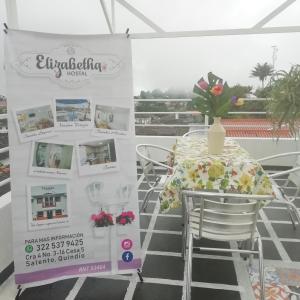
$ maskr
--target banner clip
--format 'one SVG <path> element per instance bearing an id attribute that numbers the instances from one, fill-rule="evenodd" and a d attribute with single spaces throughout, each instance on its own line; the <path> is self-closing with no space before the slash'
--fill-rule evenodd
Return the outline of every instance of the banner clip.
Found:
<path id="1" fill-rule="evenodd" d="M 3 30 L 6 35 L 8 32 L 8 27 L 6 23 L 3 23 L 4 27 L 4 29 Z"/>
<path id="2" fill-rule="evenodd" d="M 127 37 L 128 39 L 130 35 L 129 32 L 129 28 L 127 28 L 125 33 Z"/>

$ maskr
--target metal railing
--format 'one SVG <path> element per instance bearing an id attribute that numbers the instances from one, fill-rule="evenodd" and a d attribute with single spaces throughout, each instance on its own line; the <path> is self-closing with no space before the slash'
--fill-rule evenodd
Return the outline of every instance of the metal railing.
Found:
<path id="1" fill-rule="evenodd" d="M 171 137 L 180 136 L 190 130 L 195 129 L 207 128 L 208 124 L 208 117 L 197 111 L 155 111 L 151 112 L 147 111 L 135 111 L 135 124 L 137 136 L 146 136 L 141 129 L 147 130 L 150 134 L 148 134 L 149 138 L 152 136 L 166 136 Z M 8 129 L 4 127 L 0 128 L 0 161 L 7 160 L 9 149 L 7 138 Z M 177 106 L 181 103 L 186 104 L 192 100 L 190 99 L 134 99 L 135 102 L 152 102 L 156 103 L 161 102 L 165 103 L 170 110 L 172 109 L 171 103 L 175 103 Z M 246 128 L 249 129 L 265 128 L 267 130 L 273 130 L 272 125 L 225 125 L 224 127 L 228 129 L 238 129 L 242 131 Z M 3 187 L 10 183 L 10 179 L 7 174 L 0 173 L 0 196 L 2 195 L 1 190 Z M 258 111 L 246 111 L 244 112 L 240 111 L 238 112 L 230 112 L 229 114 L 234 115 L 238 114 L 243 115 L 266 115 L 266 112 Z M 7 119 L 7 113 L 3 114 L 0 114 L 0 120 L 4 120 Z M 253 99 L 245 99 L 245 101 L 253 101 Z M 266 100 L 264 99 L 254 99 L 259 101 Z M 142 134 L 138 134 L 140 130 Z"/>
<path id="2" fill-rule="evenodd" d="M 1 114 L 0 115 L 0 121 L 2 124 L 0 130 L 0 159 L 1 163 L 6 160 L 8 160 L 9 152 L 8 138 L 7 119 L 7 113 L 3 113 Z M 8 191 L 9 191 L 10 188 L 6 186 L 10 183 L 10 179 L 9 174 L 0 172 L 0 196 L 1 196 Z M 3 120 L 7 120 L 4 123 Z"/>

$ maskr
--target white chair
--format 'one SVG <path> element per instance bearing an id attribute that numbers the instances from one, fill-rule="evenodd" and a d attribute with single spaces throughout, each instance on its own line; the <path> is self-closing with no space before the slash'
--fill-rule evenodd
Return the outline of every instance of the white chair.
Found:
<path id="1" fill-rule="evenodd" d="M 206 136 L 208 131 L 209 126 L 204 125 L 202 129 L 193 130 L 185 133 L 182 137 L 198 136 Z"/>
<path id="2" fill-rule="evenodd" d="M 286 205 L 293 225 L 294 229 L 296 229 L 296 224 L 294 219 L 294 215 L 300 225 L 300 216 L 297 207 L 292 203 L 299 194 L 300 188 L 300 163 L 297 162 L 295 167 L 284 171 L 280 171 L 275 173 L 269 174 L 273 184 L 274 190 L 276 194 L 276 198 Z M 288 175 L 288 176 L 283 186 L 287 186 L 290 181 L 296 185 L 296 191 L 294 197 L 289 197 L 285 194 L 284 189 L 280 187 L 276 184 L 275 179 L 284 175 Z M 270 156 L 269 156 L 256 160 L 260 163 L 270 160 L 278 158 L 290 157 L 295 156 L 300 156 L 300 151 L 296 152 L 288 152 Z"/>
<path id="3" fill-rule="evenodd" d="M 245 254 L 249 254 L 251 259 L 249 261 L 251 264 L 253 254 L 258 254 L 261 292 L 261 299 L 264 299 L 264 277 L 263 254 L 262 243 L 259 234 L 256 229 L 258 213 L 261 206 L 261 201 L 270 201 L 274 197 L 270 195 L 256 195 L 206 192 L 202 191 L 192 191 L 184 190 L 182 193 L 182 200 L 186 209 L 186 217 L 183 241 L 186 263 L 186 279 L 185 300 L 191 300 L 192 258 L 193 249 L 197 249 L 205 251 L 222 252 L 237 252 Z M 237 242 L 250 240 L 250 249 L 231 249 L 200 247 L 193 247 L 193 239 L 200 239 L 203 238 L 219 241 L 235 241 Z M 254 250 L 255 240 L 258 245 L 258 250 Z M 195 209 L 196 202 L 200 205 Z"/>
<path id="4" fill-rule="evenodd" d="M 173 168 L 167 164 L 157 161 L 152 158 L 151 153 L 153 154 L 153 150 L 155 151 L 159 150 L 160 151 L 166 152 L 171 156 L 174 152 L 166 148 L 157 145 L 149 144 L 138 144 L 136 147 L 136 152 L 139 158 L 141 167 L 142 167 L 143 173 L 150 188 L 146 193 L 141 207 L 140 212 L 145 210 L 147 206 L 149 197 L 154 191 L 159 191 L 163 190 L 166 181 L 168 177 L 168 174 L 157 174 L 157 169 L 156 171 L 155 166 L 159 166 L 165 169 L 172 174 Z"/>

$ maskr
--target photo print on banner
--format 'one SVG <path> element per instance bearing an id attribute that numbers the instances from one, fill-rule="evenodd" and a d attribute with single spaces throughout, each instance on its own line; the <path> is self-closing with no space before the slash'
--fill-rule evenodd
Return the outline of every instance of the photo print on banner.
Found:
<path id="1" fill-rule="evenodd" d="M 58 130 L 72 130 L 91 129 L 93 124 L 92 122 L 93 108 L 90 99 L 82 97 L 84 98 L 57 98 L 54 100 L 55 124 L 55 128 Z"/>
<path id="2" fill-rule="evenodd" d="M 33 230 L 46 230 L 50 228 L 62 227 L 70 225 L 70 196 L 69 189 L 67 184 L 63 183 L 64 184 L 59 184 L 31 185 L 27 185 L 27 199 L 28 221 L 28 229 L 32 231 Z"/>
<path id="3" fill-rule="evenodd" d="M 79 175 L 88 175 L 105 173 L 115 171 L 119 171 L 119 162 L 117 152 L 118 154 L 118 146 L 114 137 L 109 139 L 96 139 L 78 142 L 76 146 L 77 148 L 77 158 L 79 173 Z"/>
<path id="4" fill-rule="evenodd" d="M 29 174 L 33 176 L 51 177 L 58 178 L 71 178 L 72 174 L 72 163 L 74 148 L 73 144 L 63 143 L 59 141 L 53 141 L 49 142 L 43 141 L 36 141 L 32 144 Z"/>
<path id="5" fill-rule="evenodd" d="M 129 129 L 130 113 L 130 109 L 126 108 L 113 106 L 109 106 L 97 104 L 96 106 L 95 104 L 94 125 L 95 127 L 92 134 L 96 136 L 106 134 L 113 134 L 122 136 L 123 135 L 128 135 Z"/>
<path id="6" fill-rule="evenodd" d="M 52 110 L 50 105 L 46 105 L 42 106 L 39 106 L 28 108 L 13 110 L 13 114 L 19 138 L 22 143 L 44 138 L 50 137 L 55 135 L 54 128 L 54 119 Z"/>

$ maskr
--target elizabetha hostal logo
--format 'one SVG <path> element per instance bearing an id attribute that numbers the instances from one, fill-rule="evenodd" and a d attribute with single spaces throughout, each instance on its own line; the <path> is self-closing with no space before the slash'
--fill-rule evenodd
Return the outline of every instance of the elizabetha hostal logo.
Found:
<path id="1" fill-rule="evenodd" d="M 59 84 L 63 86 L 72 87 L 79 87 L 89 82 L 94 77 L 102 76 L 103 77 L 116 75 L 120 70 L 122 63 L 120 59 L 116 55 L 106 54 L 94 54 L 79 46 L 71 45 L 65 45 L 55 49 L 49 53 L 39 53 L 27 52 L 23 53 L 19 56 L 15 65 L 16 69 L 23 75 L 28 76 L 40 76 L 47 77 Z"/>

